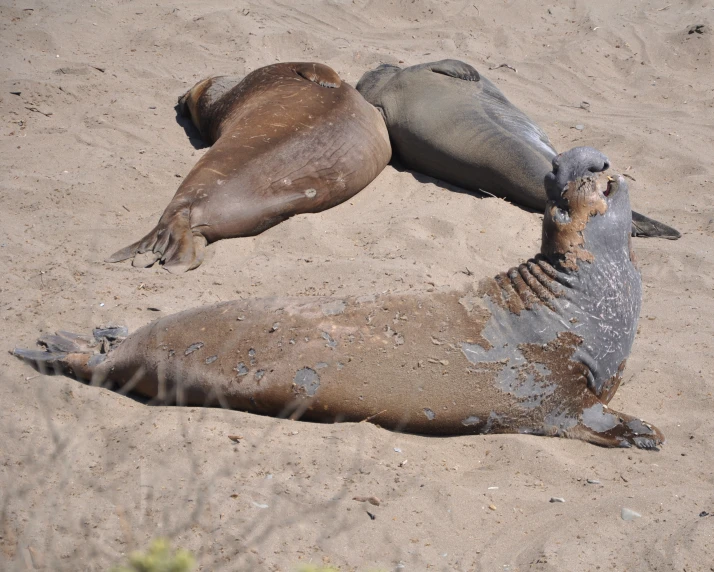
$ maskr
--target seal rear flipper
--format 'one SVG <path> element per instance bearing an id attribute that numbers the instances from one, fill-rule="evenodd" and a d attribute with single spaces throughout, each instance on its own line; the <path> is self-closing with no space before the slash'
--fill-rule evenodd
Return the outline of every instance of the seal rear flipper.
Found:
<path id="1" fill-rule="evenodd" d="M 332 88 L 338 88 L 341 84 L 341 80 L 338 74 L 328 66 L 317 63 L 298 63 L 294 65 L 293 69 L 298 75 L 323 87 Z"/>
<path id="2" fill-rule="evenodd" d="M 126 260 L 132 258 L 136 255 L 139 246 L 143 241 L 144 239 L 141 240 L 121 249 L 113 254 L 109 257 L 105 259 L 105 262 L 114 263 Z"/>
<path id="3" fill-rule="evenodd" d="M 681 238 L 681 233 L 675 229 L 658 221 L 649 218 L 632 210 L 632 228 L 631 235 L 638 237 L 656 237 L 674 240 Z"/>
<path id="4" fill-rule="evenodd" d="M 44 375 L 64 375 L 82 381 L 88 382 L 92 380 L 93 368 L 102 361 L 104 356 L 100 354 L 80 353 L 68 353 L 57 351 L 30 350 L 20 348 L 16 348 L 10 353 L 32 366 L 35 370 Z"/>
<path id="5" fill-rule="evenodd" d="M 480 73 L 472 66 L 459 60 L 451 59 L 445 59 L 428 65 L 428 67 L 432 72 L 467 81 L 480 81 Z"/>
<path id="6" fill-rule="evenodd" d="M 564 432 L 564 436 L 583 440 L 600 446 L 628 448 L 634 446 L 638 448 L 658 451 L 660 446 L 665 442 L 664 435 L 654 426 L 642 420 L 611 409 L 598 401 L 583 411 L 580 423 L 574 427 Z"/>
<path id="7" fill-rule="evenodd" d="M 38 345 L 43 346 L 43 350 L 32 350 L 20 348 L 16 348 L 10 353 L 29 364 L 40 373 L 47 375 L 64 375 L 85 382 L 93 381 L 96 376 L 96 368 L 105 361 L 108 352 L 118 346 L 126 337 L 129 330 L 125 327 L 110 326 L 102 328 L 95 328 L 90 335 L 82 335 L 64 331 L 58 331 L 53 335 L 47 334 L 40 337 L 37 341 Z"/>
<path id="8" fill-rule="evenodd" d="M 92 351 L 90 348 L 97 345 L 97 342 L 93 340 L 73 339 L 63 336 L 61 332 L 55 335 L 45 335 L 38 339 L 38 343 L 46 348 L 46 352 L 59 353 L 67 353 Z"/>
<path id="9" fill-rule="evenodd" d="M 136 267 L 147 267 L 152 265 L 159 259 L 167 270 L 173 273 L 182 273 L 196 268 L 202 263 L 207 240 L 197 231 L 192 230 L 190 224 L 190 213 L 188 208 L 183 208 L 171 214 L 164 214 L 156 227 L 141 240 L 118 251 L 105 261 L 110 262 L 117 262 L 132 258 L 132 265 Z"/>
<path id="10" fill-rule="evenodd" d="M 169 248 L 166 253 L 161 259 L 165 269 L 174 274 L 178 274 L 195 269 L 203 262 L 207 241 L 205 237 L 199 233 L 192 233 L 189 238 L 182 236 L 180 241 L 170 244 Z"/>

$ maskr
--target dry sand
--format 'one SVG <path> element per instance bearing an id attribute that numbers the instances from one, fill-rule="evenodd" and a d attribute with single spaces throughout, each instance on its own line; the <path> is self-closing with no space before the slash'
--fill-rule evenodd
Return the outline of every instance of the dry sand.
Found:
<path id="1" fill-rule="evenodd" d="M 700 515 L 714 512 L 714 210 L 713 203 L 714 79 L 711 1 L 513 1 L 360 0 L 231 2 L 226 0 L 160 2 L 3 0 L 0 10 L 0 163 L 0 313 L 0 570 L 102 570 L 161 534 L 194 552 L 203 570 L 294 570 L 297 564 L 329 562 L 346 570 L 549 570 L 714 570 L 714 517 Z M 526 436 L 481 436 L 439 439 L 392 433 L 369 424 L 319 425 L 278 420 L 232 411 L 151 407 L 68 379 L 38 375 L 6 352 L 16 346 L 32 347 L 38 333 L 63 329 L 84 332 L 99 324 L 122 323 L 134 329 L 161 315 L 221 300 L 258 296 L 448 290 L 475 278 L 492 275 L 533 255 L 539 248 L 541 218 L 498 199 L 476 196 L 390 166 L 356 198 L 326 213 L 298 216 L 254 238 L 218 242 L 200 268 L 184 275 L 103 263 L 103 258 L 152 229 L 180 182 L 204 151 L 175 118 L 176 98 L 201 77 L 226 73 L 241 74 L 277 61 L 320 61 L 332 66 L 350 84 L 380 62 L 412 64 L 450 57 L 469 60 L 547 131 L 558 150 L 585 144 L 604 150 L 616 168 L 629 173 L 633 208 L 682 230 L 680 241 L 635 239 L 646 291 L 639 334 L 613 407 L 655 423 L 668 437 L 661 452 L 603 449 L 582 442 Z M 359 495 L 380 497 L 380 507 L 356 502 Z M 623 506 L 643 515 L 629 522 L 620 517 Z M 687 34 L 694 24 L 705 24 L 704 34 Z"/>

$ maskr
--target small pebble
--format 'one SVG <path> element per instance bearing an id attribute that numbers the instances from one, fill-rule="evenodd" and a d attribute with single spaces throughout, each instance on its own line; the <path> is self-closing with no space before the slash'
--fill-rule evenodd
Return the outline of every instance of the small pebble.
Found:
<path id="1" fill-rule="evenodd" d="M 575 128 L 576 130 L 581 131 L 584 129 L 584 125 L 580 124 L 579 124 L 575 126 Z"/>
<path id="2" fill-rule="evenodd" d="M 633 520 L 637 518 L 640 518 L 642 515 L 630 509 L 626 508 L 622 508 L 621 512 L 621 516 L 623 520 L 628 521 Z"/>
<path id="3" fill-rule="evenodd" d="M 564 503 L 566 502 L 564 498 L 558 497 L 551 497 L 550 502 L 553 503 Z"/>
<path id="4" fill-rule="evenodd" d="M 395 447 L 394 450 L 395 452 L 400 453 L 403 451 L 399 448 Z"/>
<path id="5" fill-rule="evenodd" d="M 590 484 L 600 484 L 600 481 L 595 479 L 587 479 L 587 483 Z"/>
<path id="6" fill-rule="evenodd" d="M 490 504 L 488 508 L 493 511 L 497 510 L 497 507 L 495 505 L 491 504 Z"/>

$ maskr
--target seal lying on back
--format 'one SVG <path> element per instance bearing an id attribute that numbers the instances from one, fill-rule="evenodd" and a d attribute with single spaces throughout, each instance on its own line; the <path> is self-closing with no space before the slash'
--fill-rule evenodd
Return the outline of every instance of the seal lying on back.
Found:
<path id="1" fill-rule="evenodd" d="M 641 280 L 630 249 L 630 209 L 627 185 L 622 177 L 605 177 L 606 158 L 594 149 L 578 148 L 555 158 L 547 182 L 549 199 L 544 218 L 541 253 L 531 260 L 465 291 L 424 295 L 386 295 L 357 298 L 284 298 L 227 302 L 187 311 L 157 320 L 124 339 L 102 343 L 105 353 L 93 353 L 94 340 L 62 333 L 40 339 L 47 351 L 17 350 L 13 353 L 43 371 L 54 371 L 123 392 L 133 391 L 161 402 L 195 406 L 214 405 L 272 415 L 289 415 L 315 421 L 350 421 L 371 420 L 387 428 L 425 434 L 522 433 L 576 438 L 604 446 L 655 448 L 664 441 L 661 432 L 644 421 L 610 409 L 607 405 L 616 391 L 635 336 L 641 301 Z M 115 338 L 99 331 L 95 337 Z"/>
<path id="2" fill-rule="evenodd" d="M 389 162 L 391 150 L 384 122 L 379 113 L 329 67 L 312 63 L 280 63 L 258 69 L 243 78 L 215 77 L 201 81 L 179 99 L 179 108 L 190 116 L 204 139 L 213 144 L 185 178 L 154 229 L 141 240 L 115 253 L 107 260 L 111 263 L 134 257 L 134 265 L 149 266 L 159 259 L 171 272 L 181 272 L 195 268 L 202 262 L 204 245 L 221 239 L 255 235 L 296 214 L 323 211 L 347 200 L 368 185 Z"/>
<path id="3" fill-rule="evenodd" d="M 386 64 L 364 74 L 357 85 L 357 89 L 368 101 L 381 110 L 387 125 L 394 152 L 406 167 L 470 190 L 481 190 L 542 212 L 547 202 L 542 180 L 550 172 L 552 160 L 557 153 L 543 130 L 521 111 L 510 103 L 498 88 L 470 65 L 457 60 L 443 60 L 402 69 L 396 66 Z M 675 239 L 681 236 L 678 231 L 633 211 L 632 236 L 652 236 Z"/>

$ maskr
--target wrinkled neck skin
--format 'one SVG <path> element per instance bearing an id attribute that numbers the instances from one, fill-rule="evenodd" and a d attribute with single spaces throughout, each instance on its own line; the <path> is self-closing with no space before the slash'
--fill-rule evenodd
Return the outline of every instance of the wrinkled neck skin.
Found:
<path id="1" fill-rule="evenodd" d="M 571 332 L 581 339 L 571 359 L 586 366 L 587 385 L 604 403 L 608 403 L 619 383 L 619 377 L 634 340 L 642 298 L 641 279 L 630 252 L 630 235 L 631 214 L 626 185 L 621 177 L 609 180 L 613 190 L 607 198 L 600 192 L 607 187 L 609 177 L 602 175 L 571 181 L 559 201 L 548 201 L 544 220 L 542 252 L 532 260 L 496 277 L 494 286 L 484 292 L 487 306 L 492 316 L 484 331 L 484 337 L 494 345 L 485 352 L 477 347 L 472 357 L 492 361 L 508 359 L 518 366 L 520 352 L 507 344 L 501 346 L 491 340 L 506 340 L 516 338 L 511 332 L 517 332 L 520 343 L 547 344 L 564 332 Z"/>

